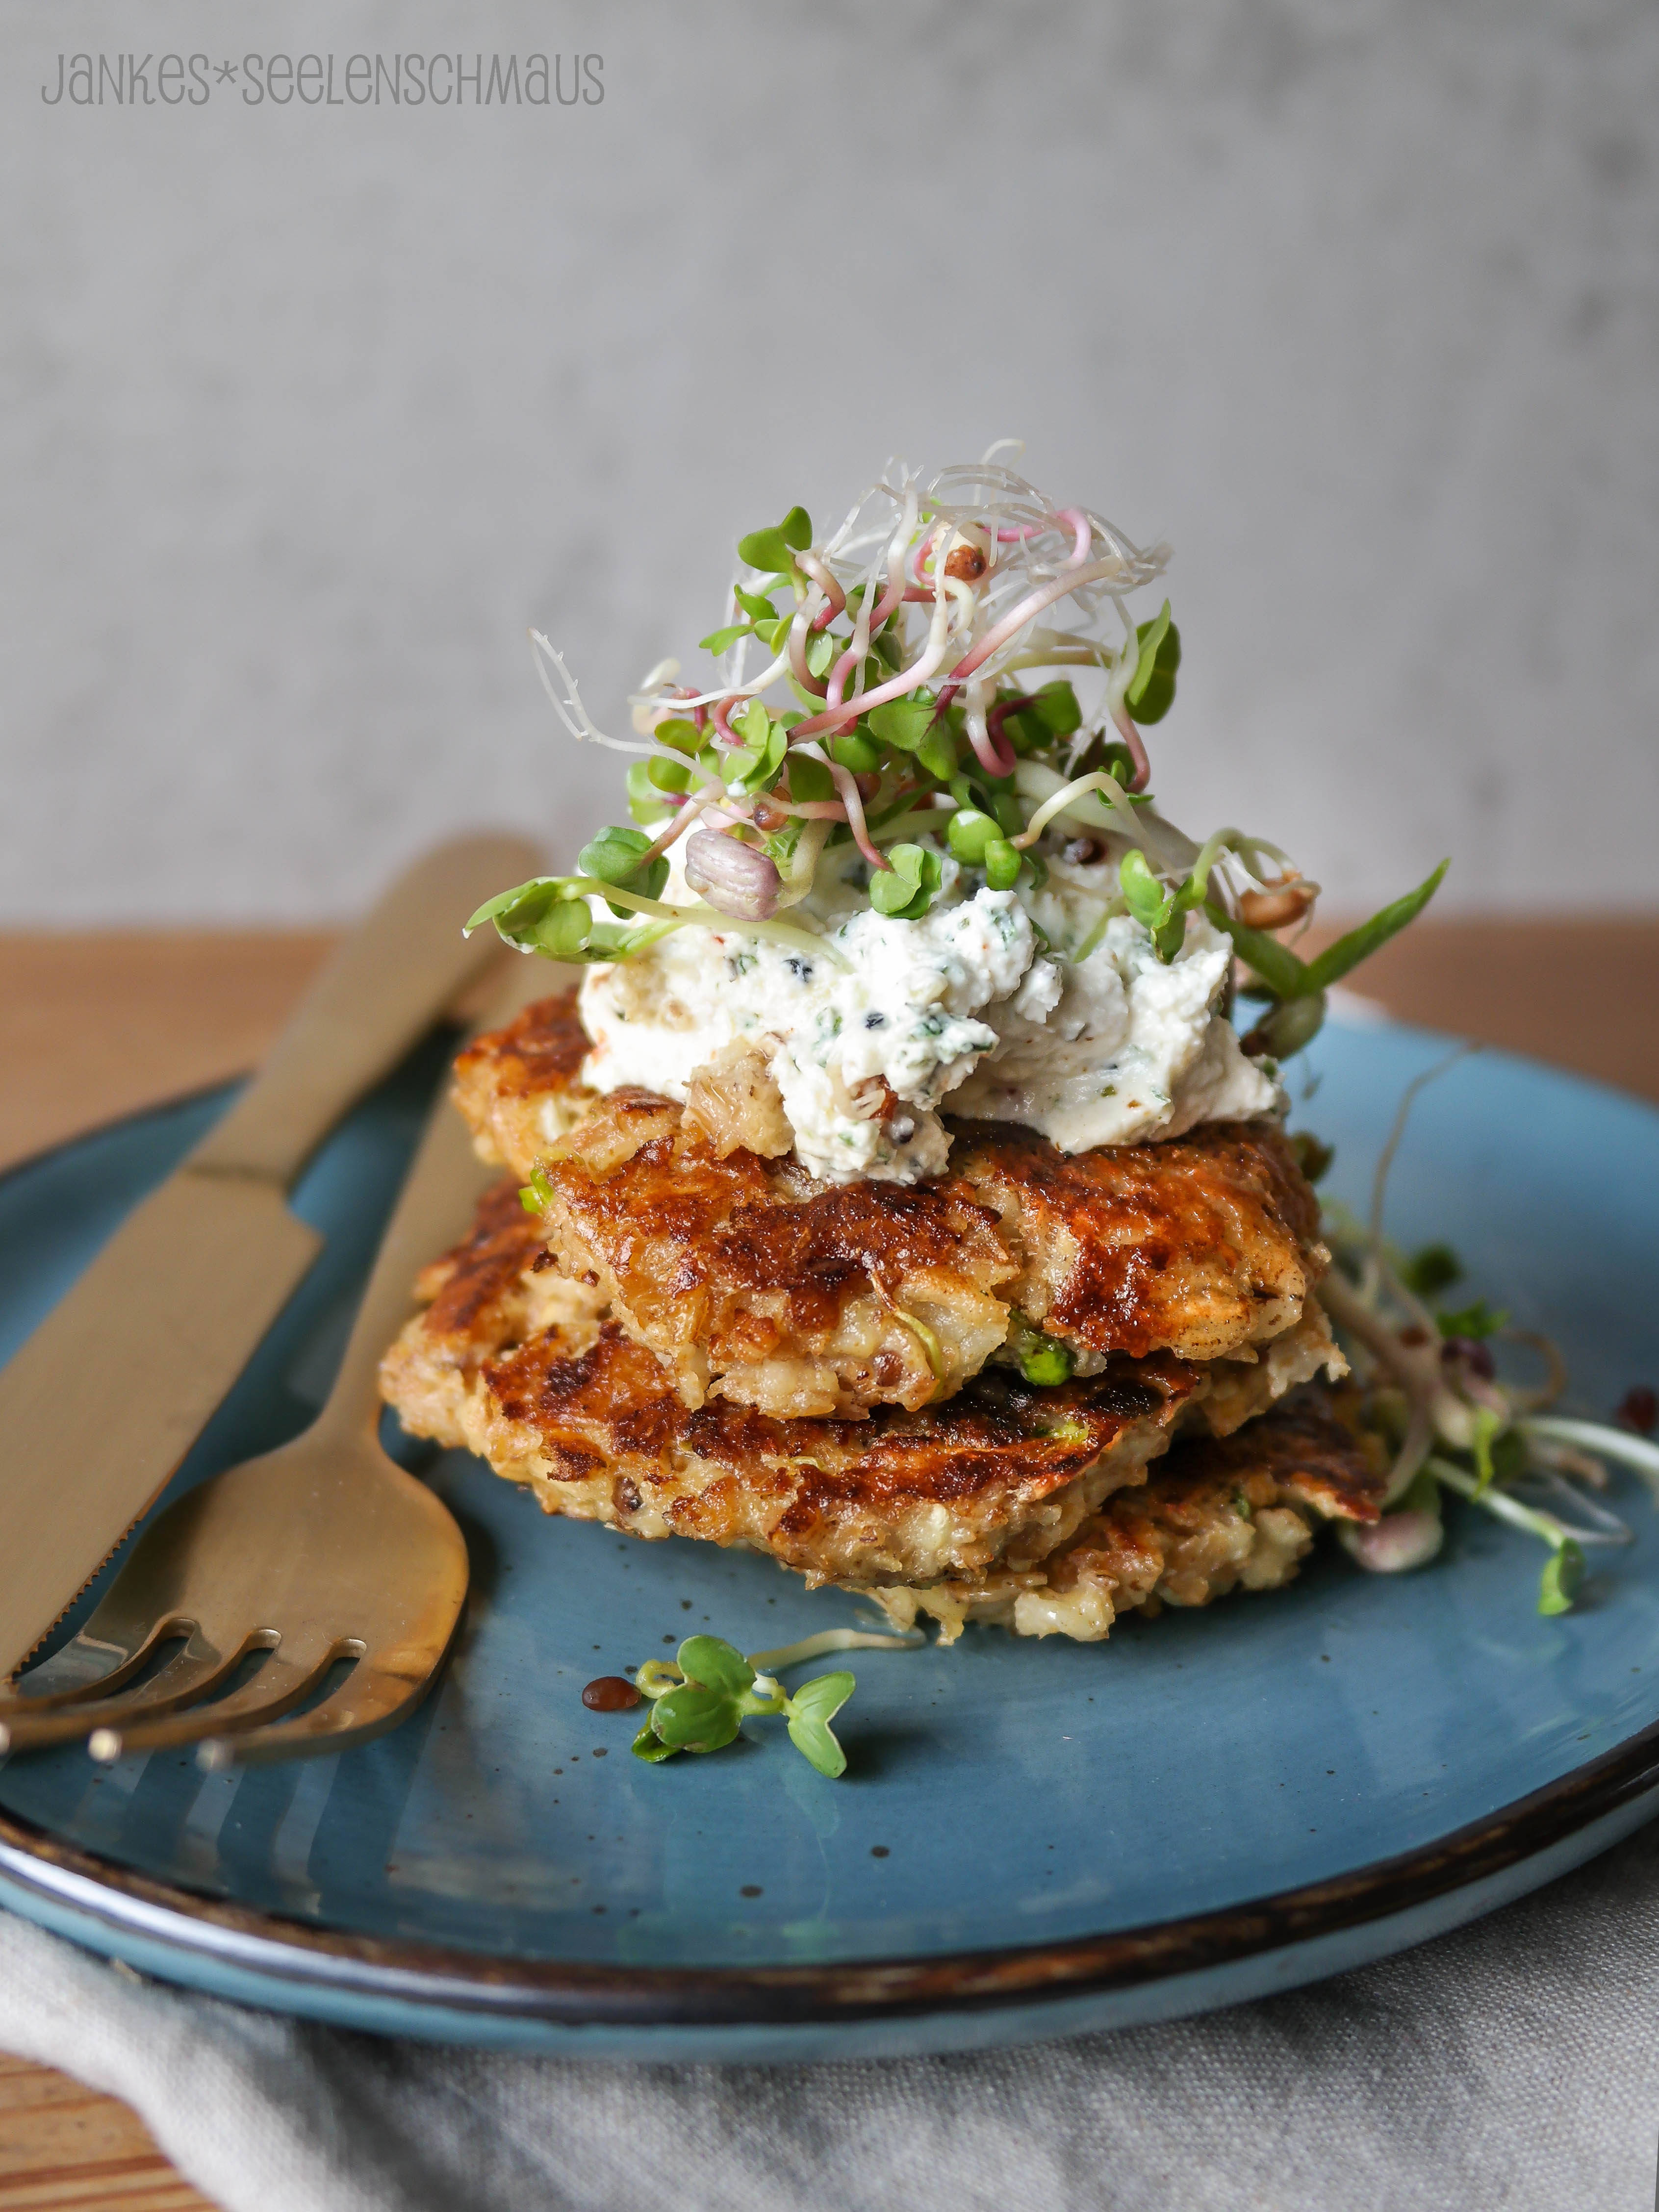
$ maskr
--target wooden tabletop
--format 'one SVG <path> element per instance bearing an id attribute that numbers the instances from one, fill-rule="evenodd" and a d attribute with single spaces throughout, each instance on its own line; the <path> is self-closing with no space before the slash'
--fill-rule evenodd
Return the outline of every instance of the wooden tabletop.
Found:
<path id="1" fill-rule="evenodd" d="M 225 1079 L 254 1062 L 332 940 L 321 933 L 102 932 L 77 935 L 0 935 L 0 1167 L 137 1109 Z M 1350 980 L 1398 1018 L 1528 1054 L 1659 1100 L 1659 915 L 1538 921 L 1425 919 Z M 0 2212 L 83 2206 L 109 2212 L 200 2212 L 208 2202 L 173 2173 L 137 2118 L 116 2101 L 21 2060 L 0 2058 Z"/>

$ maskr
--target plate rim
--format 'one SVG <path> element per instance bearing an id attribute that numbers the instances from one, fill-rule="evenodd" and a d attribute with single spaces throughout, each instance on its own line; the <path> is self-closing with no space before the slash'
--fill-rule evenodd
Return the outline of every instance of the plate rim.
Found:
<path id="1" fill-rule="evenodd" d="M 1533 1858 L 1659 1788 L 1659 1719 L 1611 1748 L 1510 1803 L 1416 1848 L 1310 1884 L 1141 1927 L 1024 1945 L 779 1966 L 642 1966 L 554 1960 L 511 1960 L 496 1954 L 323 1928 L 158 1879 L 62 1841 L 35 1824 L 0 1810 L 0 1876 L 37 1896 L 183 1953 L 298 1984 L 448 2012 L 541 2021 L 569 2027 L 801 2027 L 991 2010 L 1140 1989 L 1340 1934 L 1458 1893 Z"/>

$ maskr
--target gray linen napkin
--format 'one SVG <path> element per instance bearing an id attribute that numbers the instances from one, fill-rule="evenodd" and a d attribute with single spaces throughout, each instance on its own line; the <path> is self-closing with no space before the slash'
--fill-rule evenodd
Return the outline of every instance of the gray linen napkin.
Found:
<path id="1" fill-rule="evenodd" d="M 113 1969 L 0 1914 L 0 2045 L 62 2067 L 132 2103 L 179 2168 L 230 2212 L 871 2212 L 904 2203 L 972 2212 L 1255 2209 L 1273 2212 L 1441 2212 L 1441 2207 L 1607 2212 L 1652 2203 L 1659 2112 L 1659 1825 L 1537 1895 L 1419 1951 L 1307 1990 L 1187 2022 L 978 2055 L 801 2067 L 630 2066 L 511 2057 L 342 2033 L 176 1993 Z"/>

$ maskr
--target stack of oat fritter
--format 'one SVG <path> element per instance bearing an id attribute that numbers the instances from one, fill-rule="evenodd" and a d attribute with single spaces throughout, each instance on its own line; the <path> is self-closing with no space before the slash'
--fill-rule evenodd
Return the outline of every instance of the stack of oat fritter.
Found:
<path id="1" fill-rule="evenodd" d="M 1342 1363 L 1313 1291 L 1325 1264 L 1316 1200 L 1276 1124 L 1210 1124 L 1176 1140 L 1071 1155 L 1006 1124 L 957 1122 L 948 1173 L 924 1183 L 818 1183 L 801 1172 L 755 1069 L 737 1054 L 706 1070 L 684 1106 L 635 1089 L 595 1095 L 579 1080 L 586 1045 L 571 994 L 542 1001 L 460 1056 L 456 1097 L 481 1149 L 511 1173 L 483 1201 L 468 1239 L 422 1273 L 423 1313 L 410 1322 L 382 1364 L 382 1391 L 410 1431 L 474 1450 L 555 1511 L 653 1538 L 677 1534 L 763 1550 L 808 1579 L 867 1592 L 902 1626 L 931 1613 L 949 1639 L 969 1620 L 1097 1640 L 1119 1613 L 1279 1585 L 1292 1575 L 1321 1518 L 1377 1519 L 1382 1474 L 1343 1415 Z"/>

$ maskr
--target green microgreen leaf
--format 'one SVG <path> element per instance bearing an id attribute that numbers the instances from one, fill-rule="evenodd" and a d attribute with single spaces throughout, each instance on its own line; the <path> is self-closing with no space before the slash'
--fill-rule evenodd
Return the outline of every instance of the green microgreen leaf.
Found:
<path id="1" fill-rule="evenodd" d="M 631 1747 L 634 1756 L 649 1763 L 659 1763 L 675 1755 L 678 1747 L 662 1741 L 654 1731 L 654 1707 L 633 1740 Z"/>
<path id="2" fill-rule="evenodd" d="M 811 1680 L 789 1697 L 787 1708 L 793 1713 L 813 1717 L 828 1723 L 852 1696 L 856 1686 L 854 1676 L 848 1671 L 838 1671 Z"/>
<path id="3" fill-rule="evenodd" d="M 1510 1316 L 1507 1310 L 1492 1309 L 1483 1297 L 1463 1308 L 1438 1314 L 1436 1322 L 1443 1338 L 1462 1338 L 1480 1340 L 1489 1338 L 1508 1324 Z"/>
<path id="4" fill-rule="evenodd" d="M 805 658 L 809 671 L 816 677 L 824 677 L 845 647 L 845 641 L 826 630 L 811 636 L 806 644 Z"/>
<path id="5" fill-rule="evenodd" d="M 1553 1552 L 1541 1573 L 1537 1610 L 1541 1616 L 1556 1615 L 1571 1610 L 1584 1573 L 1585 1563 L 1583 1550 L 1577 1541 L 1568 1537 Z"/>
<path id="6" fill-rule="evenodd" d="M 577 860 L 581 873 L 599 882 L 631 890 L 645 896 L 658 898 L 667 880 L 668 860 L 660 855 L 642 868 L 641 864 L 652 842 L 642 830 L 611 824 L 581 849 Z M 611 911 L 625 921 L 632 918 L 629 910 L 608 902 Z"/>
<path id="7" fill-rule="evenodd" d="M 1279 1000 L 1291 1000 L 1314 990 L 1308 965 L 1272 935 L 1254 928 L 1228 914 L 1216 902 L 1206 901 L 1204 910 L 1212 923 L 1231 939 L 1237 953 Z"/>
<path id="8" fill-rule="evenodd" d="M 988 844 L 1001 838 L 1001 828 L 994 817 L 972 807 L 962 807 L 950 817 L 946 840 L 955 857 L 969 866 L 977 866 L 982 861 Z"/>
<path id="9" fill-rule="evenodd" d="M 1492 1449 L 1493 1443 L 1504 1425 L 1502 1418 L 1490 1407 L 1482 1406 L 1474 1409 L 1470 1449 L 1475 1462 L 1477 1486 L 1474 1495 L 1478 1498 L 1491 1486 L 1496 1473 Z"/>
<path id="10" fill-rule="evenodd" d="M 775 654 L 781 648 L 789 630 L 793 617 L 786 612 L 769 623 L 763 621 L 757 624 L 755 633 Z"/>
<path id="11" fill-rule="evenodd" d="M 627 770 L 625 782 L 629 812 L 635 823 L 645 828 L 660 824 L 671 811 L 665 803 L 652 773 L 658 764 L 654 760 L 633 762 Z"/>
<path id="12" fill-rule="evenodd" d="M 793 567 L 791 550 L 779 529 L 775 526 L 747 534 L 738 542 L 738 558 L 752 568 L 791 573 Z"/>
<path id="13" fill-rule="evenodd" d="M 737 1695 L 751 1688 L 755 1679 L 754 1671 L 742 1654 L 729 1643 L 708 1635 L 696 1635 L 682 1643 L 675 1657 L 688 1682 Z"/>
<path id="14" fill-rule="evenodd" d="M 988 887 L 995 890 L 1011 890 L 1015 887 L 1025 857 L 1005 837 L 998 836 L 988 842 L 983 849 L 982 860 Z"/>
<path id="15" fill-rule="evenodd" d="M 792 1741 L 819 1771 L 833 1778 L 845 1771 L 847 1759 L 830 1725 L 856 1687 L 854 1674 L 842 1670 L 813 1679 L 791 1697 L 773 1672 L 832 1650 L 915 1646 L 924 1641 L 919 1635 L 898 1638 L 835 1629 L 750 1660 L 726 1640 L 704 1634 L 686 1638 L 673 1662 L 647 1662 L 636 1670 L 637 1686 L 653 1704 L 631 1746 L 635 1757 L 653 1764 L 682 1750 L 701 1754 L 717 1750 L 736 1740 L 744 1718 L 783 1716 Z"/>
<path id="16" fill-rule="evenodd" d="M 891 870 L 873 875 L 868 892 L 872 908 L 890 917 L 908 920 L 918 919 L 927 912 L 940 885 L 942 873 L 940 856 L 931 849 L 907 842 L 894 845 L 887 854 Z"/>
<path id="17" fill-rule="evenodd" d="M 853 1692 L 856 1679 L 849 1673 L 840 1672 L 814 1679 L 789 1698 L 785 1705 L 787 1732 L 793 1743 L 817 1771 L 832 1779 L 846 1771 L 846 1755 L 829 1724 Z"/>
<path id="18" fill-rule="evenodd" d="M 544 1212 L 554 1198 L 553 1187 L 544 1169 L 538 1166 L 533 1171 L 527 1184 L 520 1187 L 519 1194 L 520 1203 L 525 1211 L 538 1214 Z"/>
<path id="19" fill-rule="evenodd" d="M 503 940 L 518 950 L 565 962 L 624 957 L 632 940 L 628 933 L 594 921 L 585 896 L 592 885 L 587 878 L 556 877 L 532 879 L 487 902 L 468 921 L 467 931 L 492 921 Z"/>
<path id="20" fill-rule="evenodd" d="M 836 736 L 830 742 L 829 751 L 833 761 L 858 775 L 873 772 L 881 767 L 882 753 L 880 744 L 860 729 L 856 728 Z"/>
<path id="21" fill-rule="evenodd" d="M 1307 1131 L 1299 1131 L 1290 1134 L 1288 1140 L 1302 1173 L 1309 1183 L 1316 1185 L 1329 1170 L 1334 1158 L 1334 1148 Z"/>
<path id="22" fill-rule="evenodd" d="M 650 1724 L 659 1740 L 674 1748 L 705 1753 L 726 1747 L 738 1735 L 742 1717 L 738 1706 L 738 1696 L 726 1691 L 690 1683 L 654 1701 Z"/>
<path id="23" fill-rule="evenodd" d="M 916 749 L 913 757 L 918 768 L 940 783 L 947 783 L 957 772 L 958 755 L 956 732 L 947 720 L 941 720 L 933 724 Z"/>
<path id="24" fill-rule="evenodd" d="M 1401 1278 L 1406 1288 L 1422 1298 L 1431 1297 L 1461 1280 L 1465 1271 L 1456 1253 L 1448 1243 L 1437 1243 L 1423 1247 L 1405 1263 Z"/>
<path id="25" fill-rule="evenodd" d="M 819 760 L 797 753 L 788 758 L 788 783 L 791 798 L 798 804 L 817 804 L 832 800 L 836 796 L 834 784 L 828 766 Z"/>
<path id="26" fill-rule="evenodd" d="M 1444 877 L 1450 863 L 1443 860 L 1422 884 L 1328 946 L 1308 965 L 1304 990 L 1321 991 L 1346 975 L 1410 923 L 1426 905 Z M 1264 973 L 1263 979 L 1272 983 L 1273 978 Z"/>
<path id="27" fill-rule="evenodd" d="M 740 610 L 755 623 L 777 620 L 777 611 L 770 598 L 738 589 L 735 589 L 734 597 Z"/>
<path id="28" fill-rule="evenodd" d="M 1197 902 L 1197 892 L 1190 878 L 1176 892 L 1168 890 L 1153 873 L 1141 850 L 1133 848 L 1123 856 L 1119 867 L 1120 885 L 1132 916 L 1148 931 L 1159 959 L 1168 965 L 1184 943 L 1186 912 Z"/>
<path id="29" fill-rule="evenodd" d="M 880 742 L 904 753 L 914 753 L 928 733 L 936 709 L 936 701 L 931 694 L 923 691 L 890 701 L 872 709 L 866 719 L 871 733 Z"/>
<path id="30" fill-rule="evenodd" d="M 1181 660 L 1181 635 L 1171 617 L 1170 603 L 1166 599 L 1158 617 L 1137 627 L 1138 656 L 1135 672 L 1124 695 L 1124 702 L 1133 721 L 1147 726 L 1162 720 L 1168 712 L 1175 696 L 1176 672 Z"/>
<path id="31" fill-rule="evenodd" d="M 1323 994 L 1313 994 L 1275 1002 L 1254 1027 L 1245 1042 L 1247 1050 L 1258 1051 L 1281 1062 L 1301 1052 L 1319 1032 L 1326 1015 L 1327 1003 Z"/>
<path id="32" fill-rule="evenodd" d="M 1068 1347 L 1051 1339 L 1038 1336 L 1020 1352 L 1021 1371 L 1027 1382 L 1038 1387 L 1051 1387 L 1068 1381 L 1075 1370 L 1075 1358 Z"/>
<path id="33" fill-rule="evenodd" d="M 1031 696 L 1031 707 L 1042 726 L 1052 736 L 1073 735 L 1082 725 L 1082 711 L 1071 680 L 1061 678 L 1045 684 Z"/>
<path id="34" fill-rule="evenodd" d="M 720 769 L 729 789 L 742 796 L 771 787 L 781 772 L 787 748 L 787 728 L 783 723 L 772 721 L 763 703 L 755 698 L 732 726 L 746 741 L 739 750 L 724 756 Z"/>
<path id="35" fill-rule="evenodd" d="M 753 568 L 782 573 L 786 577 L 793 572 L 793 552 L 805 550 L 811 543 L 811 520 L 805 510 L 798 506 L 791 509 L 780 525 L 750 533 L 738 541 L 738 557 Z"/>
<path id="36" fill-rule="evenodd" d="M 707 635 L 699 641 L 701 648 L 716 655 L 724 653 L 739 638 L 751 634 L 754 628 L 753 622 L 746 621 L 740 623 L 726 626 Z"/>
<path id="37" fill-rule="evenodd" d="M 676 751 L 692 756 L 696 755 L 704 746 L 704 738 L 693 720 L 681 717 L 670 717 L 656 724 L 652 732 L 654 741 Z"/>

